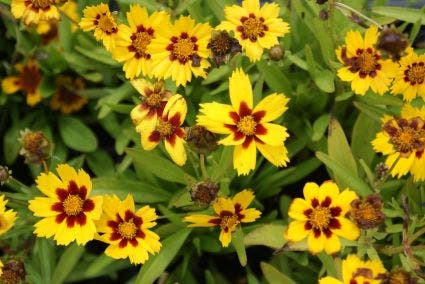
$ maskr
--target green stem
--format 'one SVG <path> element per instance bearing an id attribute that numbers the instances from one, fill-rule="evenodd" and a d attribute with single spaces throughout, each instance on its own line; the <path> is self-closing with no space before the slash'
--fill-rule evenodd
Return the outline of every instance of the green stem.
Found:
<path id="1" fill-rule="evenodd" d="M 425 227 L 422 227 L 422 228 L 415 232 L 409 239 L 409 244 L 413 243 L 414 241 L 422 235 L 425 234 Z"/>
<path id="2" fill-rule="evenodd" d="M 200 154 L 200 165 L 202 173 L 203 178 L 206 179 L 208 176 L 205 163 L 205 156 L 204 154 Z"/>
<path id="3" fill-rule="evenodd" d="M 334 2 L 334 6 L 342 11 L 348 11 L 366 20 L 375 25 L 381 30 L 383 29 L 382 25 L 379 24 L 379 23 L 363 14 L 360 12 L 345 4 L 338 2 Z"/>

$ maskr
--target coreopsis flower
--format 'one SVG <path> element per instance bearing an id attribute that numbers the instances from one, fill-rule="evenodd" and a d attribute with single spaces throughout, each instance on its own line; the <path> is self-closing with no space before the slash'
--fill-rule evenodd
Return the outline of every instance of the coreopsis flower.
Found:
<path id="1" fill-rule="evenodd" d="M 147 47 L 156 36 L 159 29 L 161 29 L 161 25 L 164 21 L 168 22 L 170 21 L 169 16 L 165 11 L 154 12 L 150 17 L 148 14 L 147 9 L 136 4 L 130 6 L 130 10 L 127 14 L 127 19 L 130 27 L 123 25 L 121 36 L 116 42 L 116 48 L 112 51 L 113 58 L 120 62 L 125 62 L 123 68 L 127 79 L 133 79 L 141 75 L 151 77 L 151 64 L 152 66 L 151 54 L 147 51 Z"/>
<path id="2" fill-rule="evenodd" d="M 391 169 L 391 175 L 400 178 L 408 173 L 412 174 L 414 181 L 425 181 L 425 157 L 424 153 L 425 147 L 425 107 L 417 108 L 406 104 L 402 109 L 400 117 L 384 116 L 382 120 L 382 130 L 376 134 L 376 138 L 371 142 L 375 151 L 387 156 L 385 163 Z"/>
<path id="3" fill-rule="evenodd" d="M 370 229 L 378 227 L 384 220 L 385 216 L 382 211 L 383 207 L 383 203 L 380 196 L 377 194 L 372 194 L 360 199 L 356 199 L 351 202 L 351 207 L 350 215 L 355 222 L 358 227 L 362 229 Z"/>
<path id="4" fill-rule="evenodd" d="M 338 47 L 336 51 L 337 56 L 340 62 L 346 65 L 339 69 L 337 73 L 338 77 L 343 81 L 351 82 L 351 87 L 354 93 L 363 96 L 370 87 L 375 92 L 382 95 L 388 90 L 391 83 L 397 72 L 397 64 L 389 59 L 383 60 L 379 51 L 374 47 L 377 41 L 378 35 L 378 30 L 376 26 L 372 26 L 366 31 L 364 39 L 358 31 L 349 31 L 346 36 L 345 45 Z"/>
<path id="5" fill-rule="evenodd" d="M 33 211 L 35 216 L 43 218 L 34 225 L 35 229 L 34 234 L 38 237 L 44 237 L 48 238 L 53 237 L 58 245 L 67 245 L 75 240 L 79 245 L 83 245 L 94 238 L 96 232 L 95 221 L 100 219 L 102 211 L 102 196 L 89 196 L 92 189 L 92 183 L 88 174 L 82 169 L 76 170 L 67 164 L 59 164 L 56 169 L 59 177 L 52 172 L 42 173 L 37 178 L 36 183 L 39 190 L 46 196 L 44 197 L 36 197 L 29 201 L 29 210 Z"/>
<path id="6" fill-rule="evenodd" d="M 30 0 L 32 1 L 24 0 L 12 0 L 10 5 L 12 14 L 16 19 L 21 19 L 26 25 L 37 24 L 41 21 L 50 20 L 59 20 L 60 16 L 58 8 L 54 5 L 59 1 L 53 0 Z"/>
<path id="7" fill-rule="evenodd" d="M 140 133 L 142 129 L 155 127 L 159 116 L 161 117 L 166 104 L 169 99 L 172 95 L 172 93 L 164 88 L 164 81 L 158 81 L 152 84 L 148 81 L 144 79 L 136 79 L 131 81 L 132 86 L 138 91 L 141 96 L 142 100 L 140 104 L 133 108 L 130 114 L 132 120 L 134 125 L 136 125 L 136 131 Z"/>
<path id="8" fill-rule="evenodd" d="M 171 158 L 176 164 L 181 166 L 185 164 L 187 157 L 185 147 L 185 141 L 184 139 L 186 135 L 185 131 L 181 126 L 185 119 L 187 111 L 187 105 L 185 100 L 182 96 L 177 94 L 170 98 L 165 106 L 162 116 L 158 117 L 156 124 L 151 124 L 148 126 L 141 129 L 141 143 L 143 148 L 148 151 L 154 149 L 163 139 L 166 151 L 168 152 Z"/>
<path id="9" fill-rule="evenodd" d="M 51 154 L 51 144 L 41 131 L 32 131 L 28 129 L 24 129 L 26 130 L 20 131 L 20 138 L 17 140 L 20 142 L 21 146 L 19 153 L 21 155 L 25 158 L 25 163 L 30 164 L 36 163 L 41 164 L 49 158 Z"/>
<path id="10" fill-rule="evenodd" d="M 104 197 L 102 217 L 96 223 L 97 229 L 100 234 L 99 240 L 100 240 L 110 245 L 105 249 L 105 254 L 116 259 L 129 258 L 131 263 L 136 264 L 144 263 L 149 258 L 149 254 L 154 254 L 160 251 L 161 245 L 158 235 L 150 230 L 148 230 L 156 225 L 155 221 L 158 217 L 154 209 L 148 206 L 144 206 L 136 211 L 132 195 L 128 194 L 125 200 L 121 201 L 117 196 L 113 195 Z"/>
<path id="11" fill-rule="evenodd" d="M 425 54 L 419 55 L 416 54 L 413 49 L 410 48 L 406 56 L 402 57 L 399 62 L 400 66 L 394 82 L 391 88 L 391 92 L 394 94 L 402 94 L 405 101 L 409 102 L 416 97 L 422 97 L 422 99 L 425 99 Z"/>
<path id="12" fill-rule="evenodd" d="M 350 209 L 350 203 L 357 197 L 355 192 L 347 189 L 340 193 L 338 186 L 332 181 L 327 181 L 320 185 L 311 182 L 306 183 L 303 190 L 304 198 L 295 198 L 289 208 L 288 214 L 293 220 L 285 231 L 284 236 L 289 242 L 298 242 L 307 238 L 307 243 L 309 251 L 314 254 L 321 253 L 324 249 L 327 254 L 332 254 L 341 250 L 340 237 L 350 240 L 356 240 L 359 236 L 360 232 L 357 226 L 345 217 Z"/>
<path id="13" fill-rule="evenodd" d="M 7 94 L 11 94 L 21 90 L 26 96 L 26 101 L 29 106 L 34 106 L 40 102 L 42 98 L 39 89 L 42 77 L 37 63 L 35 60 L 30 59 L 24 64 L 19 63 L 15 65 L 15 69 L 19 72 L 19 74 L 7 77 L 2 80 L 2 87 L 3 91 Z"/>
<path id="14" fill-rule="evenodd" d="M 158 31 L 156 36 L 151 42 L 147 48 L 147 52 L 151 54 L 151 58 L 153 66 L 152 74 L 158 78 L 166 79 L 171 77 L 177 86 L 181 85 L 185 86 L 192 78 L 192 74 L 197 77 L 206 77 L 206 70 L 210 65 L 207 59 L 210 53 L 207 46 L 211 36 L 212 27 L 207 23 L 199 23 L 195 25 L 195 21 L 189 16 L 182 16 L 175 21 L 173 25 L 165 21 Z"/>
<path id="15" fill-rule="evenodd" d="M 108 5 L 104 3 L 100 3 L 99 5 L 86 7 L 83 11 L 84 16 L 81 20 L 79 24 L 80 28 L 84 31 L 89 31 L 94 30 L 94 35 L 97 40 L 103 42 L 103 44 L 108 51 L 112 51 L 115 47 L 115 43 L 118 36 L 122 37 L 121 32 L 123 28 L 123 25 L 118 25 L 116 19 L 111 13 Z"/>
<path id="16" fill-rule="evenodd" d="M 255 168 L 256 162 L 256 150 L 257 148 L 263 156 L 275 166 L 285 166 L 289 160 L 284 142 L 288 136 L 285 127 L 270 122 L 276 119 L 284 113 L 288 100 L 283 94 L 274 93 L 267 96 L 256 105 L 258 106 L 253 107 L 253 96 L 251 84 L 248 77 L 241 69 L 237 69 L 232 74 L 229 80 L 229 90 L 231 105 L 222 104 L 217 102 L 201 104 L 200 114 L 197 118 L 197 123 L 212 132 L 222 134 L 228 134 L 228 136 L 217 143 L 221 144 L 234 146 L 233 159 L 233 165 L 239 175 L 246 175 Z"/>
<path id="17" fill-rule="evenodd" d="M 264 48 L 268 49 L 278 44 L 278 37 L 282 37 L 289 32 L 289 25 L 280 18 L 278 18 L 280 10 L 280 7 L 275 3 L 266 3 L 260 8 L 260 0 L 242 0 L 242 6 L 234 5 L 225 7 L 225 16 L 226 20 L 216 27 L 217 30 L 233 31 L 236 37 L 242 46 L 242 48 L 251 61 L 256 61 L 260 60 Z"/>
<path id="18" fill-rule="evenodd" d="M 0 236 L 7 232 L 14 224 L 17 217 L 16 218 L 17 213 L 13 210 L 12 209 L 8 210 L 6 210 L 6 205 L 8 201 L 6 200 L 4 195 L 0 195 Z"/>
<path id="19" fill-rule="evenodd" d="M 231 36 L 225 31 L 213 31 L 211 38 L 207 46 L 211 51 L 212 55 L 212 59 L 217 67 L 223 64 L 232 56 L 237 53 L 242 51 L 242 48 L 237 39 Z"/>
<path id="20" fill-rule="evenodd" d="M 194 223 L 187 226 L 192 227 L 212 227 L 216 226 L 221 228 L 219 239 L 223 247 L 227 247 L 231 241 L 232 232 L 234 232 L 241 223 L 246 223 L 253 222 L 260 217 L 261 213 L 260 211 L 253 208 L 247 208 L 254 199 L 254 194 L 248 190 L 243 190 L 235 195 L 233 198 L 220 198 L 212 205 L 215 213 L 213 216 L 201 214 L 195 214 L 184 217 L 184 222 Z"/>
<path id="21" fill-rule="evenodd" d="M 0 277 L 3 273 L 3 268 L 4 266 L 2 261 L 0 259 Z"/>
<path id="22" fill-rule="evenodd" d="M 56 78 L 56 82 L 57 89 L 50 102 L 50 105 L 53 110 L 60 110 L 63 114 L 68 114 L 79 111 L 88 101 L 87 98 L 81 96 L 76 93 L 80 90 L 83 90 L 85 87 L 85 83 L 84 79 L 80 77 L 76 78 L 71 78 L 73 77 L 65 75 L 61 75 Z"/>
<path id="23" fill-rule="evenodd" d="M 348 255 L 346 259 L 342 261 L 342 281 L 333 277 L 328 276 L 320 279 L 318 284 L 354 284 L 352 283 L 361 284 L 379 284 L 382 282 L 376 278 L 380 273 L 385 273 L 386 271 L 381 261 L 377 260 L 373 260 L 363 261 L 354 254 L 350 254 L 352 255 Z"/>

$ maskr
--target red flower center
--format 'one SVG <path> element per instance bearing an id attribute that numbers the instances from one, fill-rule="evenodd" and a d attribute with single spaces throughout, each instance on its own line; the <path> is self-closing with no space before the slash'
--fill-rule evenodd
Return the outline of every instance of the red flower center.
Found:
<path id="1" fill-rule="evenodd" d="M 425 66 L 424 62 L 415 62 L 407 67 L 407 68 L 404 72 L 404 81 L 409 83 L 413 86 L 417 84 L 423 84 L 425 79 Z"/>
<path id="2" fill-rule="evenodd" d="M 341 53 L 341 57 L 346 65 L 350 66 L 349 70 L 354 73 L 359 72 L 360 78 L 365 78 L 368 76 L 373 78 L 377 75 L 376 71 L 381 70 L 382 67 L 379 61 L 381 57 L 377 51 L 372 48 L 362 49 L 360 48 L 356 50 L 356 56 L 348 58 L 346 54 L 346 48 L 344 47 Z"/>
<path id="3" fill-rule="evenodd" d="M 52 210 L 60 213 L 55 218 L 56 223 L 61 224 L 65 219 L 68 227 L 73 227 L 76 223 L 82 226 L 86 224 L 87 218 L 85 214 L 87 212 L 91 212 L 95 206 L 94 202 L 90 199 L 86 199 L 87 191 L 85 186 L 78 187 L 75 181 L 70 180 L 68 184 L 68 189 L 56 188 L 56 194 L 59 200 L 59 201 L 52 205 Z"/>
<path id="4" fill-rule="evenodd" d="M 336 217 L 340 216 L 342 209 L 338 206 L 330 207 L 332 200 L 330 197 L 326 197 L 320 204 L 317 198 L 312 198 L 311 203 L 312 208 L 308 209 L 303 212 L 308 219 L 304 226 L 305 230 L 313 230 L 315 238 L 319 238 L 323 232 L 328 239 L 333 235 L 331 229 L 338 229 L 342 226 Z"/>
<path id="5" fill-rule="evenodd" d="M 95 19 L 94 21 L 94 25 L 98 28 L 99 28 L 108 35 L 110 35 L 118 32 L 118 28 L 114 18 L 110 15 L 105 12 L 101 14 L 97 14 Z"/>
<path id="6" fill-rule="evenodd" d="M 198 48 L 197 39 L 195 36 L 189 37 L 188 33 L 182 32 L 179 37 L 175 36 L 171 37 L 171 42 L 166 48 L 170 53 L 169 58 L 171 61 L 178 60 L 182 64 L 187 64 L 185 63 L 192 60 L 195 58 L 200 58 L 197 54 Z"/>
<path id="7" fill-rule="evenodd" d="M 262 17 L 257 18 L 253 13 L 249 13 L 249 17 L 244 16 L 240 18 L 241 25 L 238 26 L 237 29 L 241 34 L 241 38 L 244 39 L 248 39 L 253 42 L 257 41 L 258 37 L 263 37 L 265 36 L 265 32 L 268 31 L 268 26 L 264 24 L 265 19 Z"/>
<path id="8" fill-rule="evenodd" d="M 146 28 L 142 25 L 141 25 L 137 27 L 137 32 L 133 33 L 131 36 L 132 44 L 127 48 L 131 52 L 135 52 L 135 58 L 140 59 L 138 58 L 142 58 L 150 59 L 151 55 L 146 52 L 146 49 L 149 44 L 154 36 L 154 30 L 151 28 Z"/>
<path id="9" fill-rule="evenodd" d="M 129 242 L 133 247 L 137 247 L 139 240 L 138 242 L 137 238 L 145 239 L 145 233 L 141 230 L 141 226 L 143 222 L 142 218 L 136 215 L 132 212 L 130 210 L 126 210 L 124 218 L 122 218 L 117 212 L 115 220 L 108 220 L 107 225 L 112 229 L 112 233 L 110 237 L 110 241 L 115 241 L 120 240 L 119 245 L 120 249 L 126 247 Z"/>

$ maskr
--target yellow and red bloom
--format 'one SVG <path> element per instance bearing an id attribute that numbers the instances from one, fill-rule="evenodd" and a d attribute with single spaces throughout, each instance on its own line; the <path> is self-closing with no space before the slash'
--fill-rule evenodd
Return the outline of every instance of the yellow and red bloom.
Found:
<path id="1" fill-rule="evenodd" d="M 376 136 L 372 143 L 374 150 L 387 156 L 385 163 L 389 168 L 392 168 L 391 175 L 399 178 L 410 172 L 412 174 L 414 181 L 425 181 L 425 157 L 424 153 L 425 147 L 425 107 L 417 108 L 406 104 L 401 111 L 401 117 L 384 116 L 382 120 L 383 124 L 382 129 Z"/>
<path id="2" fill-rule="evenodd" d="M 157 225 L 155 221 L 158 217 L 152 207 L 145 206 L 136 211 L 132 195 L 128 194 L 125 200 L 121 201 L 117 196 L 113 195 L 104 197 L 103 208 L 103 214 L 100 220 L 96 222 L 98 232 L 101 233 L 99 240 L 100 240 L 110 245 L 105 249 L 105 254 L 116 259 L 129 258 L 131 263 L 136 264 L 144 263 L 149 257 L 149 253 L 154 254 L 160 251 L 161 245 L 158 235 L 148 229 Z"/>
<path id="3" fill-rule="evenodd" d="M 209 67 L 208 57 L 210 53 L 207 46 L 211 36 L 212 27 L 206 23 L 195 24 L 194 20 L 188 16 L 182 16 L 172 25 L 166 21 L 157 32 L 157 36 L 153 39 L 147 48 L 148 52 L 151 56 L 153 67 L 153 75 L 159 78 L 166 79 L 171 77 L 177 86 L 181 85 L 185 86 L 188 81 L 191 81 L 193 75 L 205 78 L 206 74 L 205 69 Z"/>
<path id="4" fill-rule="evenodd" d="M 163 139 L 166 151 L 167 151 L 172 159 L 177 165 L 181 166 L 185 164 L 187 157 L 185 147 L 185 140 L 186 132 L 181 126 L 185 119 L 187 111 L 187 105 L 185 99 L 180 95 L 176 94 L 170 98 L 165 106 L 161 117 L 158 117 L 156 124 L 149 124 L 148 126 L 141 129 L 141 143 L 144 149 L 148 151 L 154 149 Z"/>
<path id="5" fill-rule="evenodd" d="M 115 43 L 117 36 L 121 36 L 121 30 L 123 29 L 123 25 L 118 25 L 115 18 L 111 13 L 107 4 L 103 3 L 98 5 L 86 7 L 83 11 L 84 15 L 79 24 L 80 28 L 84 31 L 89 31 L 94 30 L 94 36 L 98 41 L 102 41 L 105 47 L 109 52 L 115 48 Z"/>
<path id="6" fill-rule="evenodd" d="M 399 62 L 400 66 L 394 82 L 392 86 L 391 90 L 393 94 L 402 94 L 404 99 L 409 102 L 418 96 L 425 100 L 425 54 L 418 55 L 410 48 L 406 56 L 402 57 Z"/>
<path id="7" fill-rule="evenodd" d="M 390 59 L 384 60 L 381 58 L 381 54 L 375 47 L 378 37 L 378 30 L 376 26 L 372 26 L 366 31 L 364 39 L 358 31 L 349 31 L 346 36 L 345 45 L 338 47 L 336 51 L 337 56 L 340 62 L 346 65 L 339 69 L 337 73 L 338 77 L 343 81 L 351 82 L 351 87 L 354 93 L 360 95 L 364 95 L 369 88 L 381 95 L 388 91 L 390 85 L 397 72 L 397 64 Z"/>
<path id="8" fill-rule="evenodd" d="M 25 92 L 27 104 L 30 106 L 34 106 L 40 102 L 42 98 L 40 93 L 39 88 L 41 81 L 42 76 L 41 76 L 37 62 L 31 59 L 29 59 L 26 64 L 16 64 L 15 69 L 20 73 L 17 75 L 9 76 L 2 80 L 2 90 L 7 94 L 11 94 L 19 91 Z"/>
<path id="9" fill-rule="evenodd" d="M 281 19 L 278 18 L 280 10 L 279 6 L 275 3 L 266 3 L 260 8 L 260 0 L 243 0 L 241 6 L 234 5 L 225 7 L 225 15 L 226 21 L 224 21 L 215 29 L 220 30 L 233 31 L 236 37 L 242 46 L 243 51 L 244 50 L 251 61 L 256 61 L 260 60 L 263 53 L 264 48 L 268 49 L 278 44 L 278 37 L 282 37 L 289 32 L 289 25 Z"/>
<path id="10" fill-rule="evenodd" d="M 169 16 L 165 11 L 154 12 L 150 17 L 146 9 L 136 4 L 130 6 L 130 10 L 127 14 L 127 19 L 130 27 L 124 25 L 121 34 L 122 38 L 117 39 L 116 43 L 116 47 L 113 51 L 113 58 L 120 62 L 125 62 L 123 68 L 127 79 L 133 79 L 141 75 L 151 77 L 151 73 L 152 69 L 150 67 L 152 63 L 151 56 L 147 51 L 147 47 L 154 38 L 161 27 L 163 21 L 169 22 Z"/>
<path id="11" fill-rule="evenodd" d="M 332 181 L 328 181 L 319 186 L 315 183 L 311 182 L 306 183 L 303 190 L 304 198 L 295 198 L 291 204 L 287 215 L 293 219 L 284 234 L 285 239 L 291 242 L 298 242 L 308 238 L 307 243 L 309 251 L 314 254 L 320 253 L 321 251 L 325 250 L 327 254 L 332 254 L 341 250 L 341 245 L 339 236 L 349 240 L 356 240 L 359 236 L 360 232 L 357 226 L 345 217 L 351 208 L 350 203 L 357 197 L 354 191 L 346 190 L 340 193 L 338 186 Z"/>
<path id="12" fill-rule="evenodd" d="M 328 276 L 320 279 L 318 284 L 380 284 L 381 280 L 377 279 L 377 276 L 381 274 L 386 272 L 384 267 L 380 260 L 373 260 L 363 261 L 358 257 L 354 254 L 350 254 L 352 255 L 348 255 L 346 259 L 342 261 L 342 281 L 333 277 Z"/>
<path id="13" fill-rule="evenodd" d="M 137 91 L 138 91 L 142 98 L 142 102 L 133 109 L 130 114 L 134 125 L 136 125 L 136 131 L 141 132 L 145 128 L 151 129 L 156 126 L 158 118 L 162 116 L 163 111 L 167 102 L 172 95 L 172 93 L 164 88 L 164 81 L 158 81 L 153 84 L 148 81 L 144 79 L 137 79 L 130 82 Z"/>
<path id="14" fill-rule="evenodd" d="M 50 105 L 53 110 L 60 110 L 62 113 L 67 114 L 78 111 L 88 102 L 87 98 L 81 96 L 76 93 L 85 88 L 85 82 L 83 78 L 79 77 L 73 79 L 72 77 L 64 75 L 60 75 L 56 79 L 57 90 L 50 101 Z"/>
<path id="15" fill-rule="evenodd" d="M 11 11 L 13 16 L 17 19 L 22 19 L 26 25 L 37 24 L 41 21 L 50 20 L 59 20 L 60 16 L 58 8 L 54 5 L 60 1 L 52 0 L 11 0 Z"/>
<path id="16" fill-rule="evenodd" d="M 247 75 L 240 69 L 233 72 L 229 80 L 229 90 L 231 105 L 222 104 L 214 102 L 201 104 L 200 114 L 197 118 L 197 123 L 212 132 L 222 134 L 228 134 L 228 136 L 217 143 L 227 145 L 234 145 L 233 160 L 233 164 L 239 175 L 245 175 L 255 168 L 256 162 L 256 149 L 258 149 L 266 159 L 276 166 L 285 166 L 289 160 L 284 142 L 288 136 L 285 127 L 270 122 L 281 116 L 287 108 L 286 106 L 289 100 L 282 94 L 272 93 L 259 102 L 257 106 L 253 108 L 253 96 L 251 84 Z"/>
<path id="17" fill-rule="evenodd" d="M 248 223 L 253 222 L 261 216 L 261 212 L 253 208 L 247 208 L 254 199 L 255 197 L 251 191 L 247 190 L 243 190 L 235 195 L 233 198 L 219 198 L 213 205 L 213 207 L 215 214 L 214 216 L 199 214 L 195 214 L 187 216 L 183 219 L 186 222 L 194 223 L 187 226 L 192 227 L 212 227 L 216 226 L 221 228 L 219 239 L 223 247 L 227 247 L 231 241 L 231 234 L 236 230 L 240 223 Z"/>
<path id="18" fill-rule="evenodd" d="M 94 238 L 96 232 L 95 221 L 100 219 L 102 211 L 102 196 L 90 196 L 92 185 L 89 175 L 81 169 L 77 171 L 67 164 L 61 164 L 57 166 L 58 177 L 51 172 L 45 173 L 41 173 L 36 180 L 37 187 L 47 197 L 37 197 L 29 202 L 29 209 L 38 217 L 43 217 L 43 219 L 36 223 L 34 233 L 39 237 L 44 237 L 49 238 L 53 236 L 58 245 L 67 245 L 75 240 L 79 244 L 83 245 Z"/>
<path id="19" fill-rule="evenodd" d="M 17 217 L 16 218 L 17 213 L 14 211 L 10 209 L 11 210 L 6 210 L 7 199 L 6 201 L 4 195 L 0 195 L 0 236 L 7 232 L 14 224 Z"/>

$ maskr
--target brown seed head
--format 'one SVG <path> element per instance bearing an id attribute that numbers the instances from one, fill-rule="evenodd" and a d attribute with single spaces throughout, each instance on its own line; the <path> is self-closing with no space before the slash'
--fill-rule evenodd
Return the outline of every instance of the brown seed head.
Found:
<path id="1" fill-rule="evenodd" d="M 418 283 L 418 280 L 408 272 L 398 267 L 389 272 L 378 274 L 377 280 L 381 280 L 380 284 L 414 284 Z"/>
<path id="2" fill-rule="evenodd" d="M 364 198 L 353 200 L 351 204 L 351 209 L 350 214 L 360 229 L 370 229 L 378 227 L 380 223 L 382 223 L 386 216 L 382 213 L 383 205 L 381 198 L 378 194 L 371 194 Z"/>
<path id="3" fill-rule="evenodd" d="M 187 137 L 186 139 L 190 146 L 197 152 L 201 154 L 207 154 L 216 149 L 217 147 L 217 136 L 213 133 L 207 130 L 205 127 L 196 125 L 196 126 L 192 127 L 187 130 Z"/>
<path id="4" fill-rule="evenodd" d="M 9 260 L 9 261 L 5 263 L 2 269 L 3 273 L 0 277 L 0 283 L 7 284 L 15 284 L 20 283 L 25 280 L 26 274 L 25 267 L 23 263 L 23 262 L 16 260 Z"/>
<path id="5" fill-rule="evenodd" d="M 203 205 L 208 205 L 210 204 L 216 199 L 219 188 L 218 184 L 211 181 L 202 181 L 204 182 L 199 182 L 193 185 L 191 190 L 191 194 L 192 200 L 198 202 Z"/>
<path id="6" fill-rule="evenodd" d="M 389 28 L 387 26 L 380 34 L 377 44 L 377 48 L 387 53 L 389 57 L 390 57 L 394 60 L 398 60 L 403 54 L 403 53 L 408 46 L 409 42 L 407 36 L 399 31 L 393 27 Z"/>
<path id="7" fill-rule="evenodd" d="M 8 181 L 12 173 L 12 171 L 7 168 L 9 167 L 5 166 L 0 166 L 0 185 L 2 185 Z"/>
<path id="8" fill-rule="evenodd" d="M 25 157 L 25 162 L 28 164 L 37 163 L 41 163 L 50 157 L 50 143 L 41 131 L 32 131 L 28 129 L 23 130 L 25 131 L 21 131 L 21 135 L 19 139 L 18 139 L 21 144 L 21 149 L 19 153 Z"/>
<path id="9" fill-rule="evenodd" d="M 242 48 L 237 39 L 232 37 L 225 31 L 214 31 L 212 35 L 211 39 L 207 46 L 211 51 L 213 60 L 216 64 L 218 66 L 224 63 L 228 58 L 236 53 L 241 52 Z"/>

